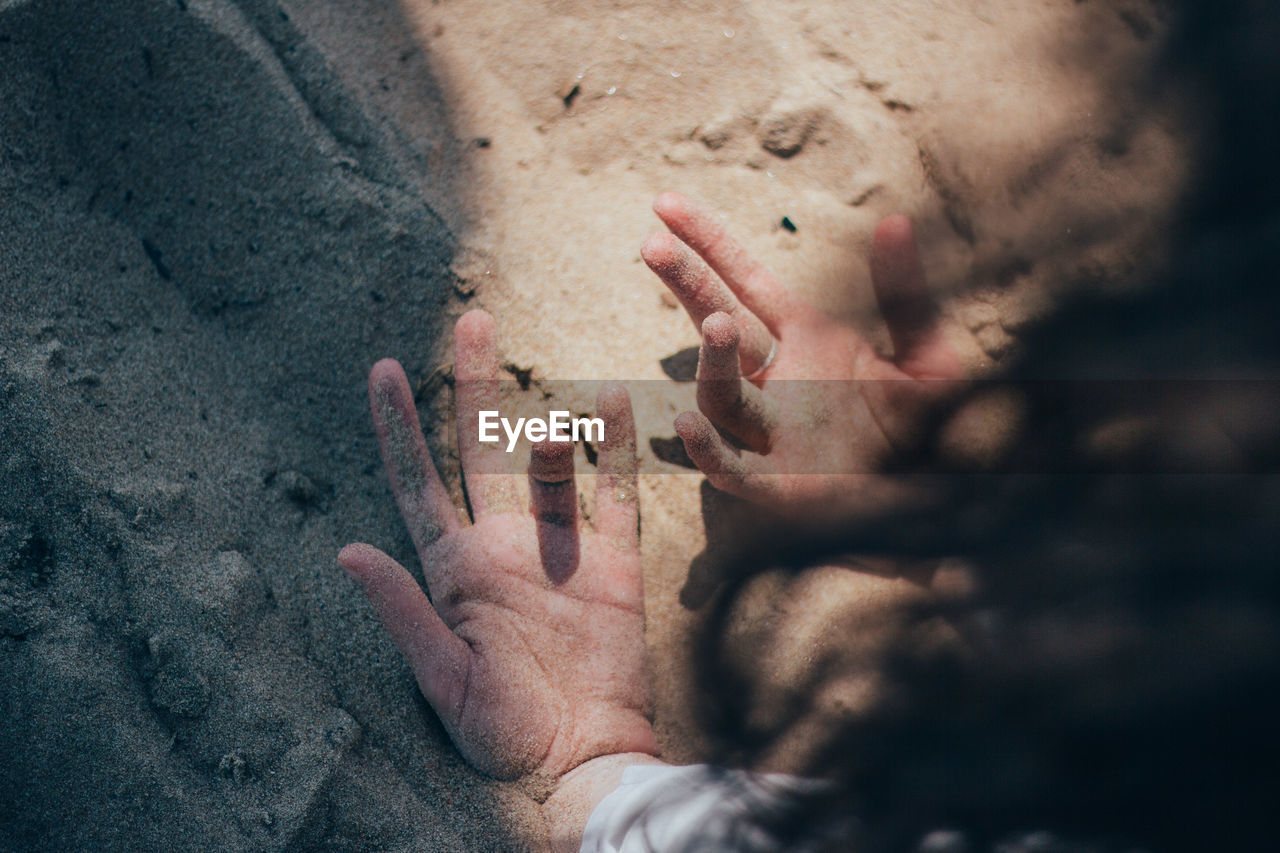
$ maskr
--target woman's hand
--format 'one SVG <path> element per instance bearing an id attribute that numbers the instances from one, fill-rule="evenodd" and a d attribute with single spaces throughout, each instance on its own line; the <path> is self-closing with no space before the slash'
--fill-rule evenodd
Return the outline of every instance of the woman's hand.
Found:
<path id="1" fill-rule="evenodd" d="M 373 367 L 368 381 L 373 418 L 391 486 L 418 552 L 426 582 L 426 593 L 402 566 L 369 544 L 352 544 L 341 550 L 338 563 L 358 581 L 413 670 L 420 688 L 464 757 L 480 770 L 505 780 L 537 772 L 554 781 L 592 776 L 590 766 L 615 768 L 605 773 L 616 782 L 622 766 L 656 754 L 645 665 L 643 600 L 639 550 L 634 421 L 628 396 L 620 387 L 606 387 L 598 397 L 598 413 L 606 425 L 599 449 L 594 530 L 580 529 L 571 443 L 535 444 L 527 478 L 502 472 L 501 448 L 478 443 L 477 411 L 496 410 L 499 363 L 492 317 L 474 310 L 457 321 L 455 343 L 455 376 L 459 449 L 474 522 L 461 521 L 429 456 L 405 373 L 397 362 L 386 359 Z"/>
<path id="2" fill-rule="evenodd" d="M 653 208 L 672 233 L 653 234 L 641 248 L 645 261 L 679 299 L 702 334 L 697 381 L 698 412 L 682 413 L 675 427 L 693 461 L 716 488 L 784 512 L 839 514 L 880 510 L 895 506 L 910 488 L 901 481 L 879 475 L 885 464 L 913 443 L 926 410 L 964 374 L 958 357 L 940 332 L 936 308 L 928 291 L 909 219 L 898 215 L 882 220 L 872 239 L 871 270 L 875 292 L 893 341 L 894 357 L 883 359 L 861 335 L 790 294 L 769 270 L 751 257 L 710 214 L 674 192 L 659 196 Z M 716 427 L 732 435 L 745 450 L 727 443 Z"/>

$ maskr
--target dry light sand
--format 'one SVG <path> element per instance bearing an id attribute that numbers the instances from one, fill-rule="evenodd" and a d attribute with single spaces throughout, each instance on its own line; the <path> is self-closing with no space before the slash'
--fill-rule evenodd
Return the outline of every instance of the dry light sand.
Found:
<path id="1" fill-rule="evenodd" d="M 799 293 L 883 343 L 865 267 L 869 234 L 880 216 L 903 211 L 917 220 L 926 267 L 946 309 L 948 334 L 976 373 L 998 367 L 1029 322 L 1053 309 L 1070 282 L 1115 289 L 1153 257 L 1191 156 L 1176 105 L 1151 106 L 1142 84 L 1164 28 L 1157 4 L 1140 0 L 951 0 L 649 3 L 576 0 L 0 0 L 0 751 L 0 848 L 537 850 L 543 828 L 520 785 L 491 783 L 457 757 L 369 608 L 333 561 L 340 545 L 363 538 L 414 564 L 378 462 L 362 384 L 368 365 L 396 356 L 420 385 L 436 451 L 457 488 L 441 401 L 452 319 L 471 306 L 497 315 L 507 358 L 533 381 L 525 402 L 572 392 L 555 380 L 670 380 L 661 361 L 697 343 L 696 331 L 638 258 L 657 192 L 675 188 L 721 212 L 735 234 Z M 724 507 L 696 475 L 656 457 L 647 439 L 672 437 L 671 418 L 694 398 L 687 386 L 638 399 L 649 640 L 660 738 L 669 760 L 697 761 L 704 743 L 691 711 L 687 638 L 715 581 Z M 826 643 L 872 658 L 884 614 L 918 587 L 874 573 L 825 571 L 755 605 L 758 625 L 780 629 L 758 656 L 779 688 L 800 678 Z M 823 705 L 830 713 L 853 713 L 876 694 L 870 670 Z M 777 754 L 776 767 L 796 766 L 814 740 L 806 730 Z"/>

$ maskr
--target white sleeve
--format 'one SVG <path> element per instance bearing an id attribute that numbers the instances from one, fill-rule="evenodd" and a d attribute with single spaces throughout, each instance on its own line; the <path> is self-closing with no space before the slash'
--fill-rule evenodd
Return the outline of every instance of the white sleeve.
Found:
<path id="1" fill-rule="evenodd" d="M 778 842 L 756 824 L 762 810 L 786 803 L 788 794 L 811 790 L 822 783 L 779 774 L 753 774 L 742 771 L 725 771 L 706 765 L 673 766 L 639 765 L 625 769 L 620 786 L 602 800 L 590 816 L 584 832 L 581 853 L 667 853 L 671 851 L 695 850 L 707 853 L 778 853 Z"/>

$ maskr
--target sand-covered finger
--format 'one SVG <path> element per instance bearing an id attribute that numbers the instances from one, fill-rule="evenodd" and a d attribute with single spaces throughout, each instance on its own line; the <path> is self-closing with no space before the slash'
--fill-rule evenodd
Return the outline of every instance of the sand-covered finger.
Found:
<path id="1" fill-rule="evenodd" d="M 654 204 L 654 210 L 670 230 L 702 258 L 729 287 L 742 303 L 761 320 L 773 335 L 777 336 L 792 308 L 792 297 L 771 272 L 740 245 L 710 212 L 695 205 L 678 193 L 669 192 L 660 195 Z"/>
<path id="2" fill-rule="evenodd" d="M 565 582 L 576 571 L 579 560 L 579 517 L 573 455 L 575 445 L 571 442 L 554 442 L 548 439 L 534 443 L 531 452 L 529 470 L 530 511 L 535 521 L 541 563 L 547 577 L 557 584 Z"/>
<path id="3" fill-rule="evenodd" d="M 765 366 L 774 345 L 774 338 L 764 323 L 742 304 L 720 277 L 696 254 L 670 232 L 651 235 L 642 246 L 641 255 L 649 267 L 673 293 L 685 309 L 695 326 L 700 328 L 707 317 L 720 311 L 732 317 L 741 329 L 742 344 L 739 351 L 742 371 L 749 376 Z"/>
<path id="4" fill-rule="evenodd" d="M 685 412 L 676 418 L 675 427 L 690 458 L 713 486 L 727 493 L 757 502 L 767 502 L 772 494 L 769 484 L 769 474 L 758 456 L 743 456 L 726 442 L 707 418 L 699 413 Z"/>
<path id="5" fill-rule="evenodd" d="M 381 621 L 410 665 L 424 696 L 446 723 L 452 725 L 456 720 L 469 666 L 470 647 L 444 624 L 421 588 L 404 567 L 375 547 L 363 543 L 345 546 L 338 556 L 339 565 L 359 582 Z"/>
<path id="6" fill-rule="evenodd" d="M 739 353 L 740 333 L 737 325 L 727 314 L 717 313 L 708 317 L 702 324 L 703 343 L 700 349 L 697 379 L 697 398 L 700 409 L 714 424 L 730 432 L 748 446 L 760 453 L 769 452 L 772 425 L 776 420 L 772 407 L 764 394 L 741 376 Z"/>
<path id="7" fill-rule="evenodd" d="M 596 533 L 606 537 L 617 549 L 633 552 L 639 545 L 639 506 L 637 476 L 636 433 L 630 397 L 621 385 L 612 383 L 602 388 L 597 397 L 597 413 L 604 422 L 604 436 L 599 448 L 595 505 L 593 520 Z"/>
<path id="8" fill-rule="evenodd" d="M 500 362 L 495 323 L 491 315 L 481 310 L 472 310 L 463 315 L 455 324 L 454 363 L 457 439 L 465 486 L 473 516 L 519 510 L 518 480 L 510 471 L 509 460 L 499 444 L 479 442 L 479 418 L 482 411 L 499 412 L 499 390 Z"/>
<path id="9" fill-rule="evenodd" d="M 392 359 L 384 359 L 373 366 L 369 378 L 369 393 L 372 416 L 387 474 L 394 496 L 419 554 L 423 554 L 441 536 L 461 526 L 456 511 L 434 465 L 424 439 L 412 393 L 401 365 Z"/>
<path id="10" fill-rule="evenodd" d="M 879 307 L 893 341 L 895 362 L 910 374 L 924 378 L 955 378 L 963 374 L 959 360 L 942 333 L 938 308 L 927 284 L 911 221 L 906 216 L 894 215 L 882 220 L 873 234 L 870 262 L 873 286 Z"/>

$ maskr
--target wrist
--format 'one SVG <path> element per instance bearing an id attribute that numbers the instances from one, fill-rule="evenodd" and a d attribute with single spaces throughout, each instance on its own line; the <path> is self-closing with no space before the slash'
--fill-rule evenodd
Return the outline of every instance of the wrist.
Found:
<path id="1" fill-rule="evenodd" d="M 619 786 L 624 771 L 629 767 L 642 764 L 659 765 L 667 764 L 649 753 L 632 752 L 603 755 L 589 760 L 563 775 L 542 807 L 548 825 L 552 853 L 578 853 L 588 819 L 598 804 Z"/>

